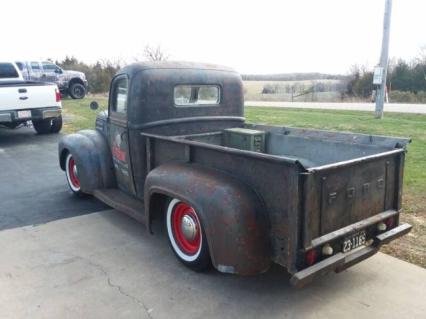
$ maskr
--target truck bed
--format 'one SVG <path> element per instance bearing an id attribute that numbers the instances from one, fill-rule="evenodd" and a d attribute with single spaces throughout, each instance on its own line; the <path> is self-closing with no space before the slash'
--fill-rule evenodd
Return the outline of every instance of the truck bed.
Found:
<path id="1" fill-rule="evenodd" d="M 378 136 L 340 132 L 334 132 L 317 130 L 246 124 L 244 128 L 257 130 L 265 132 L 265 149 L 262 153 L 266 155 L 272 155 L 271 158 L 276 156 L 299 162 L 306 170 L 314 170 L 324 166 L 333 165 L 361 159 L 372 156 L 382 154 L 402 148 L 409 142 L 409 139 Z M 187 140 L 210 144 L 219 146 L 229 148 L 224 137 L 224 131 L 219 132 L 213 132 L 177 137 Z"/>
<path id="2" fill-rule="evenodd" d="M 265 132 L 265 147 L 263 153 L 227 147 L 223 131 L 177 136 L 162 136 L 145 133 L 141 133 L 147 140 L 148 171 L 164 163 L 182 161 L 219 170 L 236 177 L 257 191 L 264 202 L 270 224 L 271 237 L 274 261 L 287 267 L 292 272 L 298 267 L 293 263 L 299 250 L 308 249 L 323 236 L 344 236 L 350 227 L 373 216 L 380 217 L 383 212 L 394 217 L 397 225 L 401 198 L 403 165 L 406 145 L 409 139 L 305 129 L 260 125 L 246 124 L 241 127 Z M 290 231 L 298 228 L 298 232 Z"/>

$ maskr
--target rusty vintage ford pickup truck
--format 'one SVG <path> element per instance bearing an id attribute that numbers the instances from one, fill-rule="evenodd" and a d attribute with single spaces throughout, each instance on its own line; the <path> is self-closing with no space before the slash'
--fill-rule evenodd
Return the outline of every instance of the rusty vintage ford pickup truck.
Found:
<path id="1" fill-rule="evenodd" d="M 249 275 L 265 272 L 273 262 L 282 265 L 292 275 L 291 284 L 301 287 L 317 276 L 332 271 L 339 272 L 376 253 L 382 245 L 410 231 L 411 225 L 399 223 L 405 151 L 410 139 L 274 126 L 246 123 L 244 117 L 243 87 L 240 75 L 231 69 L 215 65 L 175 62 L 133 64 L 120 70 L 111 83 L 108 110 L 97 115 L 96 130 L 85 130 L 63 137 L 59 144 L 60 167 L 65 171 L 69 186 L 76 195 L 89 194 L 144 223 L 150 230 L 153 219 L 163 217 L 171 248 L 179 260 L 191 268 L 200 271 L 212 265 L 221 272 Z"/>

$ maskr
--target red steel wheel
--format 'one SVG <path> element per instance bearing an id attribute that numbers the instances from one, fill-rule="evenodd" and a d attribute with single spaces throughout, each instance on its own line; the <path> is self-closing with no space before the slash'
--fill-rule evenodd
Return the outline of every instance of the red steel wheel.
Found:
<path id="1" fill-rule="evenodd" d="M 191 268 L 195 270 L 205 270 L 210 264 L 210 260 L 206 238 L 199 218 L 194 208 L 179 199 L 172 199 L 169 204 L 167 210 L 166 223 L 169 241 L 172 248 L 178 259 Z"/>
<path id="2" fill-rule="evenodd" d="M 80 181 L 78 177 L 78 172 L 77 165 L 71 153 L 68 153 L 66 159 L 65 168 L 67 180 L 68 184 L 70 188 L 74 193 L 79 194 L 81 193 L 80 186 Z"/>

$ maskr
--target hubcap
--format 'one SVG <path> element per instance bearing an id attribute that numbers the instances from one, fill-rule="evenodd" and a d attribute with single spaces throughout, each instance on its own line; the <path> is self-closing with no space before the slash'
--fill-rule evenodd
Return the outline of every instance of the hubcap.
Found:
<path id="1" fill-rule="evenodd" d="M 194 209 L 190 206 L 182 202 L 180 202 L 174 206 L 172 213 L 171 220 L 171 224 L 173 231 L 173 236 L 177 244 L 182 251 L 184 253 L 190 256 L 195 255 L 199 251 L 201 244 L 201 227 L 199 222 L 198 217 Z"/>
<path id="2" fill-rule="evenodd" d="M 189 241 L 193 241 L 195 238 L 197 234 L 197 225 L 196 223 L 191 216 L 187 215 L 184 215 L 182 219 L 181 225 L 181 229 L 182 233 L 187 240 Z"/>
<path id="3" fill-rule="evenodd" d="M 75 164 L 74 162 L 73 171 L 74 176 L 78 178 L 78 170 L 76 165 Z"/>
<path id="4" fill-rule="evenodd" d="M 73 158 L 72 157 L 69 159 L 68 168 L 68 172 L 70 181 L 74 188 L 79 189 L 80 187 L 80 181 L 79 181 L 77 173 L 78 173 L 77 166 Z"/>
<path id="5" fill-rule="evenodd" d="M 78 97 L 81 97 L 82 95 L 82 89 L 79 87 L 75 87 L 74 90 L 74 95 Z"/>

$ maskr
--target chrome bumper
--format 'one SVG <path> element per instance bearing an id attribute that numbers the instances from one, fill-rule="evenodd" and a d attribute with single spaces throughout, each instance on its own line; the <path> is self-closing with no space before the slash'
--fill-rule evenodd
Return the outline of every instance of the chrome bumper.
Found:
<path id="1" fill-rule="evenodd" d="M 42 115 L 42 119 L 51 118 L 55 118 L 60 116 L 62 112 L 63 111 L 59 108 L 57 109 L 51 109 L 43 110 L 41 111 Z"/>
<path id="2" fill-rule="evenodd" d="M 310 282 L 317 277 L 332 271 L 338 272 L 342 271 L 371 256 L 378 252 L 381 246 L 390 242 L 393 240 L 406 234 L 412 229 L 412 226 L 408 224 L 402 224 L 390 230 L 375 237 L 373 242 L 370 246 L 366 246 L 360 249 L 356 249 L 352 251 L 345 253 L 340 252 L 314 265 L 295 273 L 290 280 L 291 284 L 296 287 L 302 287 Z"/>
<path id="3" fill-rule="evenodd" d="M 59 117 L 62 113 L 62 109 L 58 107 L 53 107 L 49 108 L 31 109 L 31 116 L 26 118 L 18 118 L 18 111 L 22 110 L 15 110 L 0 112 L 0 123 L 5 123 L 20 122 L 32 120 L 38 120 L 51 118 L 55 118 Z"/>

